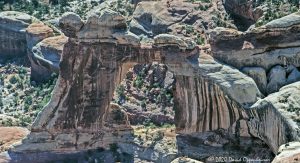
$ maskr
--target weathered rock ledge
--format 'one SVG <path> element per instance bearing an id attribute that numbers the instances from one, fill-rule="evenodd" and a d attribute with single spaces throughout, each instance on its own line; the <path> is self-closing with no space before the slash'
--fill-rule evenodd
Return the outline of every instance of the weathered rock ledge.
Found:
<path id="1" fill-rule="evenodd" d="M 298 55 L 300 43 L 298 38 L 299 38 L 299 30 L 300 17 L 299 13 L 295 13 L 279 19 L 272 21 L 264 26 L 252 29 L 243 33 L 233 29 L 218 28 L 210 34 L 210 42 L 213 56 L 218 59 L 238 68 L 249 66 L 259 66 L 264 68 L 267 70 L 273 66 L 277 64 L 283 65 L 289 63 L 284 63 L 284 58 L 286 58 L 286 62 L 289 62 L 290 64 L 294 64 L 294 66 L 299 67 L 298 59 L 296 59 L 300 57 Z"/>
<path id="2" fill-rule="evenodd" d="M 300 80 L 300 76 L 298 72 L 300 57 L 300 44 L 299 40 L 300 26 L 300 13 L 295 13 L 270 22 L 264 26 L 251 29 L 245 32 L 240 32 L 233 29 L 218 28 L 210 34 L 210 42 L 213 56 L 220 61 L 224 62 L 241 70 L 254 78 L 258 75 L 262 77 L 260 79 L 256 77 L 256 82 L 260 89 L 265 95 L 276 92 L 283 86 Z"/>

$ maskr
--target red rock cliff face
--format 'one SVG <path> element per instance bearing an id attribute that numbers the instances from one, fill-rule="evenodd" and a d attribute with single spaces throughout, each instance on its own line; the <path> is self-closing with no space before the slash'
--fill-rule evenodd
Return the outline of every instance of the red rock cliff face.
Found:
<path id="1" fill-rule="evenodd" d="M 111 100 L 121 66 L 124 52 L 126 53 L 126 46 L 115 46 L 114 44 L 106 43 L 101 44 L 97 43 L 92 44 L 88 43 L 77 43 L 76 40 L 69 39 L 69 41 L 65 46 L 64 50 L 65 52 L 60 63 L 61 67 L 59 83 L 61 85 L 59 93 L 54 95 L 60 95 L 59 100 L 52 102 L 54 108 L 52 111 L 53 113 L 58 112 L 58 114 L 50 121 L 41 124 L 41 127 L 44 126 L 53 130 L 71 130 L 82 129 L 91 131 L 96 127 L 100 127 L 105 117 L 105 114 L 108 110 L 109 104 Z M 133 48 L 130 52 L 134 52 Z"/>
<path id="2" fill-rule="evenodd" d="M 198 132 L 213 131 L 221 128 L 226 129 L 230 128 L 235 122 L 243 117 L 243 111 L 238 107 L 236 103 L 224 95 L 224 92 L 220 88 L 220 87 L 214 84 L 207 79 L 201 78 L 194 78 L 183 76 L 176 76 L 176 92 L 175 96 L 177 99 L 175 105 L 177 111 L 175 116 L 177 131 L 180 133 L 189 133 Z"/>

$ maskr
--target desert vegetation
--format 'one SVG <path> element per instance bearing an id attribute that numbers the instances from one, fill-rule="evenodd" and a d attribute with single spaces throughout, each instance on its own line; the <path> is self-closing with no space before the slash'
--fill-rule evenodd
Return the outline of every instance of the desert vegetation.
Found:
<path id="1" fill-rule="evenodd" d="M 53 74 L 50 80 L 43 83 L 38 83 L 30 80 L 30 68 L 28 67 L 19 60 L 11 60 L 1 64 L 0 69 L 1 74 L 0 81 L 1 84 L 0 89 L 0 126 L 21 126 L 26 127 L 30 125 L 37 115 L 49 101 L 51 97 L 51 93 L 56 83 L 57 74 Z"/>

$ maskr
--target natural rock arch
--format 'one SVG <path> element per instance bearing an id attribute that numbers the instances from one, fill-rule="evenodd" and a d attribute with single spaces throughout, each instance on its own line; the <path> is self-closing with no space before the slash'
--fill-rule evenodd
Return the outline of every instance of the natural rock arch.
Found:
<path id="1" fill-rule="evenodd" d="M 184 60 L 185 55 L 197 55 L 197 49 L 187 52 L 181 52 L 181 50 L 175 47 L 171 50 L 167 50 L 163 48 L 140 49 L 139 47 L 133 47 L 129 45 L 116 45 L 112 43 L 96 43 L 91 46 L 90 43 L 76 43 L 71 37 L 64 48 L 65 52 L 61 61 L 61 69 L 57 87 L 60 88 L 55 90 L 54 95 L 58 97 L 61 100 L 52 100 L 48 106 L 46 107 L 44 113 L 49 107 L 49 110 L 56 115 L 53 118 L 57 121 L 49 122 L 46 117 L 51 117 L 50 114 L 41 114 L 40 116 L 33 126 L 33 131 L 39 128 L 48 128 L 60 130 L 80 128 L 88 129 L 92 129 L 94 124 L 96 123 L 101 126 L 113 95 L 114 90 L 124 75 L 128 71 L 121 65 L 131 63 L 149 63 L 152 61 L 162 61 L 162 57 L 169 61 L 165 61 L 164 63 L 176 65 L 179 64 L 178 60 Z M 177 61 L 171 61 L 169 56 L 176 56 Z M 54 113 L 59 111 L 61 114 Z"/>
<path id="2" fill-rule="evenodd" d="M 116 129 L 106 122 L 113 93 L 116 86 L 121 80 L 128 68 L 128 63 L 150 63 L 154 61 L 166 64 L 175 75 L 177 79 L 175 98 L 178 105 L 176 119 L 178 133 L 186 133 L 215 130 L 221 128 L 229 128 L 234 122 L 240 118 L 242 113 L 238 109 L 238 103 L 233 101 L 238 99 L 241 104 L 254 103 L 259 93 L 254 82 L 248 82 L 249 88 L 237 85 L 231 88 L 233 91 L 228 93 L 232 100 L 224 94 L 222 86 L 217 86 L 210 75 L 204 75 L 209 72 L 213 75 L 222 69 L 225 73 L 232 70 L 219 64 L 207 56 L 203 61 L 213 65 L 215 70 L 203 70 L 193 67 L 199 63 L 198 59 L 200 52 L 198 47 L 194 46 L 192 41 L 169 35 L 159 35 L 154 38 L 154 43 L 146 45 L 141 43 L 137 37 L 127 31 L 126 23 L 123 17 L 112 11 L 105 11 L 91 16 L 85 24 L 78 16 L 68 13 L 60 20 L 60 25 L 69 39 L 65 45 L 60 65 L 60 76 L 51 101 L 38 116 L 32 127 L 31 133 L 25 143 L 15 150 L 20 151 L 28 151 L 37 149 L 46 151 L 50 150 L 69 150 L 92 149 L 98 147 L 106 147 L 111 143 L 119 140 L 109 133 Z M 239 89 L 248 92 L 244 95 L 234 95 Z M 130 125 L 122 128 L 125 133 L 130 131 Z M 229 75 L 239 75 L 239 71 L 233 71 Z M 247 76 L 238 76 L 235 80 L 240 80 Z M 222 115 L 216 114 L 222 111 Z M 199 78 L 199 74 L 204 77 Z M 45 141 L 40 141 L 42 137 Z"/>
<path id="3" fill-rule="evenodd" d="M 31 134 L 24 140 L 22 145 L 16 147 L 11 151 L 24 152 L 53 151 L 75 151 L 107 147 L 110 143 L 126 141 L 123 135 L 130 133 L 131 127 L 125 124 L 118 126 L 106 122 L 106 116 L 108 116 L 109 106 L 114 88 L 122 78 L 122 74 L 126 71 L 122 65 L 126 63 L 146 63 L 157 61 L 167 64 L 170 70 L 174 72 L 177 80 L 175 96 L 178 109 L 176 115 L 176 125 L 178 133 L 186 133 L 210 131 L 221 128 L 240 136 L 254 136 L 263 139 L 276 154 L 279 145 L 298 139 L 297 131 L 290 123 L 286 121 L 284 116 L 276 110 L 276 106 L 272 102 L 263 100 L 252 106 L 262 96 L 255 83 L 252 79 L 233 67 L 222 64 L 207 55 L 200 55 L 200 49 L 194 46 L 192 41 L 169 35 L 159 35 L 154 38 L 154 43 L 147 46 L 141 43 L 137 36 L 128 32 L 125 19 L 121 16 L 114 12 L 105 10 L 100 13 L 96 13 L 84 23 L 78 16 L 68 13 L 60 20 L 60 25 L 69 39 L 65 46 L 60 65 L 60 76 L 51 101 L 39 115 L 33 125 Z M 270 134 L 268 125 L 272 123 L 268 118 L 270 115 L 276 119 L 274 130 L 278 135 Z M 292 135 L 286 135 L 288 131 Z M 119 132 L 116 137 L 115 132 Z"/>

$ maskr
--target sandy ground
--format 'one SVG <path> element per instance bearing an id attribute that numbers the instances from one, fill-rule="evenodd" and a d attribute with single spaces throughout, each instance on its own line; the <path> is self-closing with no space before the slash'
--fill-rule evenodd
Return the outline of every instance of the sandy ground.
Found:
<path id="1" fill-rule="evenodd" d="M 0 152 L 2 152 L 6 150 L 13 144 L 21 141 L 25 136 L 29 134 L 29 130 L 25 128 L 17 127 L 0 127 Z"/>

